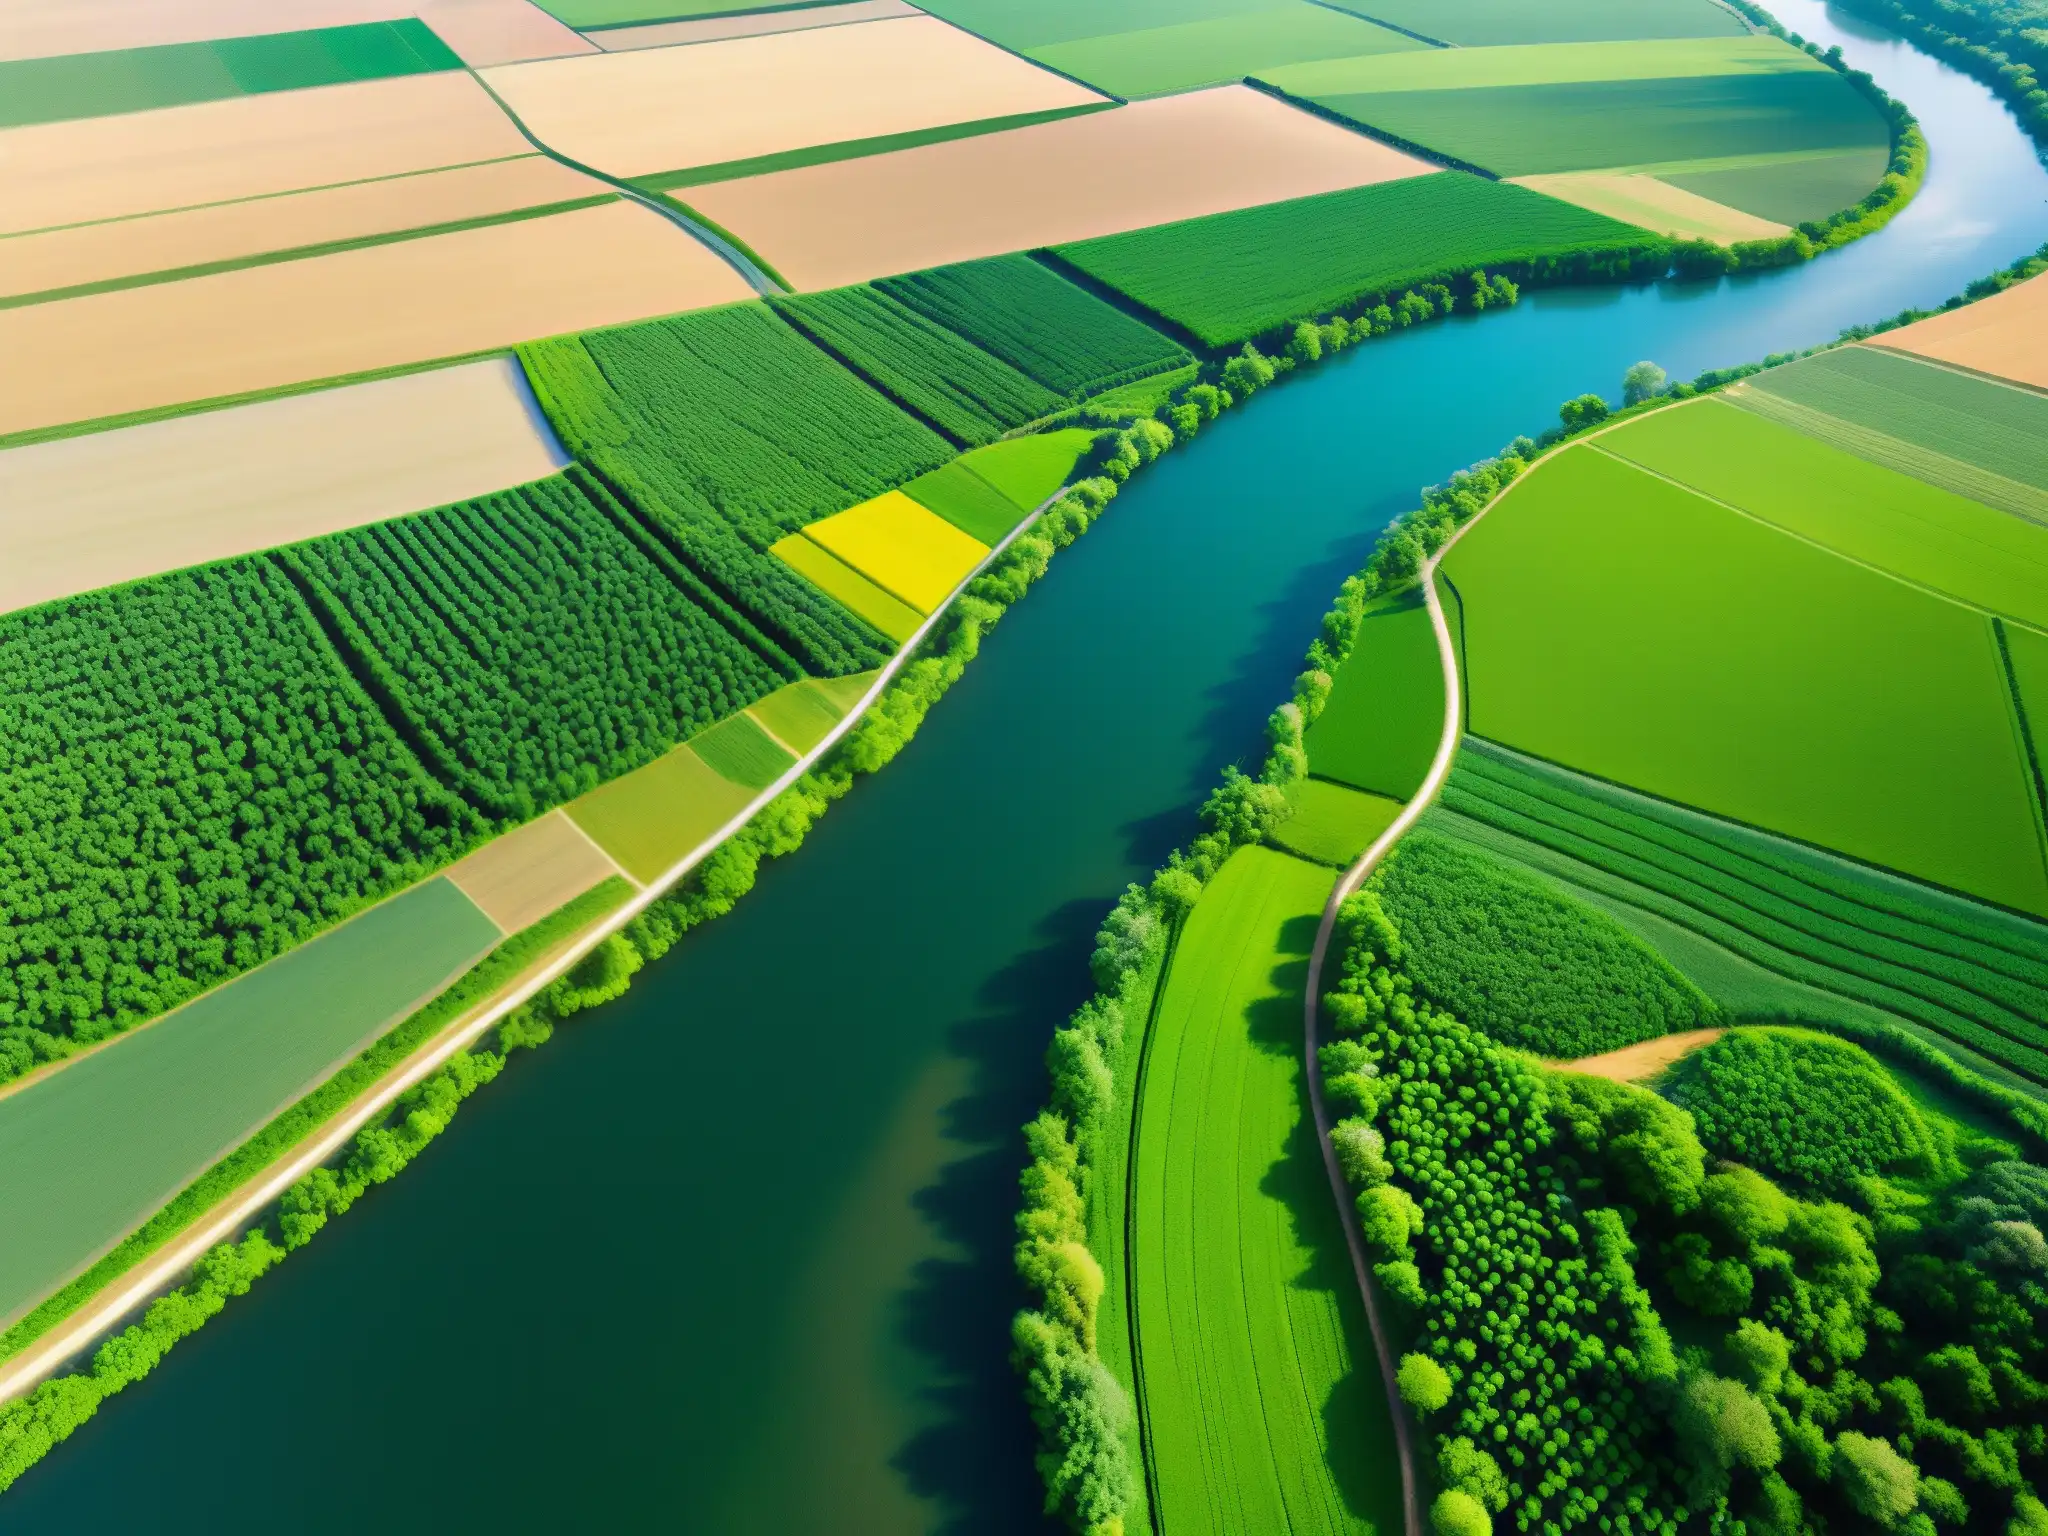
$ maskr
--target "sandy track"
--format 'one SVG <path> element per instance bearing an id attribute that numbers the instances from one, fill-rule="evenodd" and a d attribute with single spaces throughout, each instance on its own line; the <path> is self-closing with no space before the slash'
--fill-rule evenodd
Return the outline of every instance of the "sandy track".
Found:
<path id="1" fill-rule="evenodd" d="M 613 188 L 536 153 L 523 158 L 38 233 L 0 240 L 0 296 L 24 295 L 331 242 L 402 231 L 611 193 Z"/>
<path id="2" fill-rule="evenodd" d="M 0 130 L 0 235 L 530 154 L 534 150 L 475 80 L 463 73 L 447 72 L 234 98 L 145 112 Z"/>
<path id="3" fill-rule="evenodd" d="M 487 71 L 487 79 L 542 143 L 573 159 L 619 177 L 643 175 L 981 119 L 1101 102 L 1099 95 L 930 17 L 917 17 L 513 66 Z"/>
<path id="4" fill-rule="evenodd" d="M 1241 85 L 1160 98 L 1031 127 L 688 189 L 688 202 L 746 239 L 801 289 L 820 289 L 945 263 L 1070 241 L 1433 171 L 1433 166 Z"/>
<path id="5" fill-rule="evenodd" d="M 567 463 L 511 359 L 494 359 L 0 452 L 0 613 L 165 571 L 318 536 L 507 488 L 556 472 Z"/>
<path id="6" fill-rule="evenodd" d="M 2048 275 L 2038 276 L 1992 296 L 1882 335 L 1874 344 L 2048 390 Z"/>
<path id="7" fill-rule="evenodd" d="M 1725 1032 L 1719 1028 L 1706 1028 L 1665 1035 L 1621 1049 L 1571 1061 L 1546 1063 L 1554 1068 L 1579 1074 L 1626 1082 L 1638 1082 L 1655 1076 L 1685 1056 L 1719 1038 Z"/>
<path id="8" fill-rule="evenodd" d="M 903 0 L 851 0 L 847 3 L 777 11 L 746 13 L 700 19 L 605 29 L 591 33 L 590 40 L 606 51 L 615 52 L 814 29 L 925 14 Z"/>
<path id="9" fill-rule="evenodd" d="M 730 267 L 676 226 L 635 203 L 619 201 L 581 211 L 176 282 L 0 311 L 0 432 L 14 432 L 217 398 L 503 347 L 517 341 L 751 298 L 753 292 Z"/>

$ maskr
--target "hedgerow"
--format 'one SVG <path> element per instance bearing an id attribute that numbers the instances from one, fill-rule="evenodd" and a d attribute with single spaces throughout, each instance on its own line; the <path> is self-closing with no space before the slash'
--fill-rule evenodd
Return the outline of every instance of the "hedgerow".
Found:
<path id="1" fill-rule="evenodd" d="M 800 674 L 785 657 L 779 666 L 737 640 L 606 513 L 568 481 L 559 478 L 315 541 L 278 554 L 332 625 L 333 639 L 370 676 L 450 780 L 494 816 L 521 820 L 646 762 Z"/>
<path id="2" fill-rule="evenodd" d="M 1417 828 L 1376 869 L 1372 883 L 1386 909 L 1413 943 L 1408 972 L 1423 996 L 1503 1043 L 1548 1057 L 1569 1059 L 1612 1050 L 1652 1037 L 1713 1023 L 1719 1012 L 1707 997 L 1654 950 L 1610 917 L 1475 849 Z"/>

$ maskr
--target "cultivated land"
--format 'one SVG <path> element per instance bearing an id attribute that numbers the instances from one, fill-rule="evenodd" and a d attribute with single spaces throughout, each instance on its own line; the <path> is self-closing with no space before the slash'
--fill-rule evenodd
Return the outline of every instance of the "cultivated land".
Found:
<path id="1" fill-rule="evenodd" d="M 499 348 L 524 339 L 743 299 L 752 292 L 731 268 L 681 230 L 646 208 L 616 202 L 589 209 L 216 275 L 0 311 L 0 345 L 14 361 L 0 385 L 0 432 L 23 431 Z"/>
<path id="2" fill-rule="evenodd" d="M 502 489 L 554 473 L 566 464 L 514 361 L 495 359 L 0 451 L 0 612 L 166 571 L 309 538 Z"/>
<path id="3" fill-rule="evenodd" d="M 853 567 L 895 597 L 928 615 L 988 553 L 988 547 L 902 493 L 893 491 L 806 527 L 802 535 Z"/>
<path id="4" fill-rule="evenodd" d="M 1272 835 L 1272 841 L 1284 850 L 1321 864 L 1347 867 L 1392 823 L 1402 808 L 1401 800 L 1362 791 L 1320 777 L 1302 779 L 1289 793 L 1293 812 Z"/>
<path id="5" fill-rule="evenodd" d="M 534 150 L 471 76 L 454 72 L 256 96 L 146 112 L 0 131 L 0 233 L 18 233 L 527 155 Z"/>
<path id="6" fill-rule="evenodd" d="M 664 873 L 747 804 L 754 792 L 723 776 L 685 745 L 649 764 L 604 785 L 566 806 L 566 815 L 635 880 L 644 884 Z"/>
<path id="7" fill-rule="evenodd" d="M 2048 283 L 2039 276 L 1980 301 L 1885 334 L 1881 346 L 2042 389 L 2048 389 Z"/>
<path id="8" fill-rule="evenodd" d="M 1441 735 L 1445 697 L 1436 638 L 1419 588 L 1378 600 L 1367 610 L 1352 651 L 1334 675 L 1334 686 L 1323 713 L 1304 736 L 1311 772 L 1394 800 L 1407 800 L 1423 782 Z"/>
<path id="9" fill-rule="evenodd" d="M 1433 0 L 1355 0 L 1344 8 L 1360 10 L 1388 22 L 1461 47 L 1618 39 L 1678 38 L 1739 35 L 1747 30 L 1740 16 L 1711 0 L 1571 0 L 1559 5 L 1531 7 L 1514 0 L 1464 0 L 1450 7 Z"/>
<path id="10" fill-rule="evenodd" d="M 2033 782 L 2015 741 L 2005 680 L 1989 620 L 1983 614 L 1888 578 L 1581 444 L 1515 486 L 1443 563 L 1458 596 L 1471 731 L 1537 756 L 2033 913 L 2048 913 Z"/>
<path id="11" fill-rule="evenodd" d="M 487 72 L 486 79 L 534 134 L 558 152 L 616 176 L 637 176 L 744 160 L 817 145 L 884 136 L 982 119 L 1100 104 L 1099 96 L 929 17 L 914 18 L 515 66 Z"/>
<path id="12" fill-rule="evenodd" d="M 1307 60 L 1426 48 L 1427 44 L 1329 8 L 1297 0 L 1237 14 L 1099 36 L 1032 50 L 1031 58 L 1120 96 L 1135 97 L 1179 91 L 1236 80 L 1269 67 Z"/>
<path id="13" fill-rule="evenodd" d="M 919 610 L 886 591 L 838 557 L 799 533 L 787 537 L 773 546 L 773 553 L 807 580 L 891 640 L 901 643 L 917 630 L 923 617 Z"/>
<path id="14" fill-rule="evenodd" d="M 1243 87 L 1222 87 L 983 136 L 693 188 L 689 203 L 748 240 L 800 289 L 815 289 L 1428 172 L 1432 166 Z"/>
<path id="15" fill-rule="evenodd" d="M 1585 172 L 1516 178 L 1521 185 L 1590 210 L 1679 239 L 1707 239 L 1721 244 L 1774 238 L 1789 233 L 1789 227 L 1719 203 L 1648 174 L 1628 172 Z"/>
<path id="16" fill-rule="evenodd" d="M 77 289 L 216 264 L 234 264 L 262 256 L 493 217 L 544 206 L 614 197 L 611 187 L 538 154 L 513 159 L 72 227 L 0 239 L 0 300 L 60 297 Z"/>
<path id="17" fill-rule="evenodd" d="M 607 28 L 592 32 L 589 41 L 606 51 L 624 51 L 847 25 L 876 20 L 916 17 L 924 13 L 904 0 L 848 0 L 845 4 L 822 5 L 749 14 L 728 14 L 693 20 L 658 22 L 645 25 Z"/>
<path id="18" fill-rule="evenodd" d="M 1146 1427 L 1164 1528 L 1172 1532 L 1395 1531 L 1399 1475 L 1366 1325 L 1302 1096 L 1299 1001 L 1307 951 L 1333 880 L 1331 870 L 1259 847 L 1235 853 L 1195 905 L 1178 942 L 1147 1048 L 1136 1155 L 1133 1267 Z"/>
<path id="19" fill-rule="evenodd" d="M 540 921 L 575 897 L 620 873 L 616 864 L 558 809 L 499 837 L 445 870 L 446 879 L 466 896 L 507 935 Z"/>

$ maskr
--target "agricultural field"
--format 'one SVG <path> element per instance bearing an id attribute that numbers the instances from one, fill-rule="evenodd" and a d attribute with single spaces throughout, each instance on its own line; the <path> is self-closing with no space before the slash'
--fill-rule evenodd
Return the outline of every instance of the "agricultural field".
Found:
<path id="1" fill-rule="evenodd" d="M 615 52 L 854 24 L 876 20 L 915 17 L 924 13 L 904 0 L 843 0 L 839 3 L 751 13 L 724 12 L 703 18 L 606 27 L 590 31 L 589 41 L 605 51 Z"/>
<path id="2" fill-rule="evenodd" d="M 1295 317 L 1337 310 L 1423 282 L 1442 282 L 1483 267 L 1504 268 L 1511 274 L 1540 261 L 1609 260 L 1621 263 L 1657 241 L 1649 232 L 1516 186 L 1456 172 L 1438 172 L 1053 247 L 1059 259 L 1216 347 L 1272 330 Z"/>
<path id="3" fill-rule="evenodd" d="M 787 536 L 772 547 L 775 557 L 876 631 L 899 644 L 908 640 L 922 625 L 923 613 L 890 593 L 825 548 L 798 533 Z"/>
<path id="4" fill-rule="evenodd" d="M 1428 172 L 1428 164 L 1239 85 L 1155 99 L 1002 132 L 694 187 L 689 205 L 746 240 L 802 291 L 821 289 Z"/>
<path id="5" fill-rule="evenodd" d="M 1647 172 L 1609 170 L 1519 177 L 1516 184 L 1589 210 L 1676 239 L 1699 239 L 1721 244 L 1777 238 L 1790 233 L 1790 227 L 1717 202 Z"/>
<path id="6" fill-rule="evenodd" d="M 899 491 L 894 491 L 807 526 L 799 537 L 825 550 L 922 615 L 931 613 L 987 554 L 989 547 Z"/>
<path id="7" fill-rule="evenodd" d="M 1881 346 L 1992 377 L 2040 389 L 2048 387 L 2048 283 L 2038 276 L 1975 303 L 1942 313 L 1885 334 Z"/>
<path id="8" fill-rule="evenodd" d="M 1 612 L 409 514 L 417 509 L 485 495 L 556 473 L 567 463 L 514 362 L 498 358 L 0 451 L 0 606 Z"/>
<path id="9" fill-rule="evenodd" d="M 1163 1528 L 1176 1533 L 1262 1531 L 1368 1532 L 1398 1529 L 1399 1475 L 1369 1334 L 1304 1102 L 1301 1069 L 1300 979 L 1320 911 L 1334 881 L 1331 870 L 1262 847 L 1235 853 L 1197 901 L 1175 950 L 1148 1043 L 1138 1108 L 1131 1263 L 1136 1300 L 1135 1333 L 1147 1442 Z"/>
<path id="10" fill-rule="evenodd" d="M 873 682 L 873 675 L 864 673 L 836 679 L 808 680 L 787 686 L 758 701 L 746 712 L 778 743 L 792 753 L 803 754 L 821 742 L 859 700 Z"/>
<path id="11" fill-rule="evenodd" d="M 1445 701 L 1439 646 L 1419 588 L 1377 599 L 1367 608 L 1351 652 L 1333 676 L 1334 687 L 1322 713 L 1304 736 L 1311 774 L 1398 801 L 1406 801 L 1423 782 L 1442 736 Z"/>
<path id="12" fill-rule="evenodd" d="M 1567 448 L 1519 483 L 1442 563 L 1457 610 L 1472 733 L 1579 770 L 2026 912 L 2048 916 L 2048 888 L 2033 780 L 2016 742 L 2007 684 L 1989 617 L 1840 557 L 1601 452 L 1596 442 Z"/>
<path id="13" fill-rule="evenodd" d="M 1122 98 L 1138 98 L 1236 81 L 1267 68 L 1309 60 L 1421 49 L 1427 44 L 1330 7 L 1295 0 L 1280 4 L 1267 3 L 1235 14 L 1087 37 L 1031 50 L 1028 57 Z"/>
<path id="14" fill-rule="evenodd" d="M 653 882 L 754 800 L 755 789 L 725 776 L 685 745 L 576 799 L 565 808 L 566 815 L 635 881 Z"/>
<path id="15" fill-rule="evenodd" d="M 1311 777 L 1299 781 L 1289 792 L 1290 815 L 1271 836 L 1275 846 L 1304 859 L 1341 868 L 1350 865 L 1391 824 L 1402 808 L 1401 800 L 1357 790 L 1327 779 Z"/>
<path id="16" fill-rule="evenodd" d="M 1532 7 L 1515 0 L 1457 0 L 1453 5 L 1437 0 L 1348 0 L 1343 8 L 1370 14 L 1373 18 L 1460 48 L 1549 43 L 1649 39 L 1740 36 L 1747 30 L 1741 18 L 1728 8 L 1706 0 L 1571 0 L 1560 4 Z"/>
<path id="17" fill-rule="evenodd" d="M 1094 439 L 1086 429 L 1062 429 L 1009 440 L 978 449 L 903 485 L 903 494 L 986 546 L 996 544 L 1066 481 Z"/>
<path id="18" fill-rule="evenodd" d="M 532 925 L 576 897 L 621 873 L 612 860 L 558 809 L 501 835 L 445 870 L 445 880 L 465 895 L 504 933 L 511 934 Z"/>

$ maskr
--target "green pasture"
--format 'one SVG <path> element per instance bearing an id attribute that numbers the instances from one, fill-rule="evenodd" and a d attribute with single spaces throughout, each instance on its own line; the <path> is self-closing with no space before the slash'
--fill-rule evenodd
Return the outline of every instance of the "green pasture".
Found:
<path id="1" fill-rule="evenodd" d="M 1088 428 L 1065 428 L 997 442 L 964 455 L 960 462 L 1026 512 L 1034 509 L 1070 478 L 1079 460 L 1093 443 L 1096 433 Z"/>
<path id="2" fill-rule="evenodd" d="M 636 880 L 646 883 L 666 871 L 740 811 L 757 792 L 722 775 L 685 745 L 572 801 L 564 808 L 569 817 Z"/>
<path id="3" fill-rule="evenodd" d="M 1088 403 L 1105 412 L 1151 415 L 1162 405 L 1168 402 L 1176 390 L 1197 381 L 1199 374 L 1199 365 L 1189 365 L 1106 391 L 1090 398 Z"/>
<path id="4" fill-rule="evenodd" d="M 794 756 L 774 741 L 750 715 L 743 712 L 732 716 L 691 738 L 688 747 L 715 771 L 743 789 L 757 792 L 768 787 L 796 762 Z"/>
<path id="5" fill-rule="evenodd" d="M 1311 98 L 1326 109 L 1375 129 L 1506 177 L 1609 168 L 1617 165 L 1798 150 L 1889 148 L 1889 129 L 1874 107 L 1840 75 L 1819 70 L 1513 85 L 1486 90 L 1420 90 L 1322 94 Z"/>
<path id="6" fill-rule="evenodd" d="M 0 1098 L 0 1287 L 0 1316 L 12 1318 L 104 1252 L 230 1149 L 307 1091 L 375 1036 L 437 993 L 499 943 L 500 930 L 449 881 L 438 877 L 397 896 L 200 998 Z"/>
<path id="7" fill-rule="evenodd" d="M 1526 0 L 1341 0 L 1342 8 L 1461 47 L 1576 41 L 1731 36 L 1747 32 L 1743 22 L 1729 9 L 1710 0 L 1564 0 L 1535 6 Z"/>
<path id="8" fill-rule="evenodd" d="M 1366 611 L 1352 649 L 1335 674 L 1333 692 L 1304 739 L 1312 773 L 1403 802 L 1422 784 L 1442 735 L 1445 704 L 1441 655 L 1420 588 L 1376 600 Z"/>
<path id="9" fill-rule="evenodd" d="M 1989 619 L 1834 555 L 1585 446 L 1576 446 L 1524 479 L 1451 552 L 1443 565 L 1461 597 L 1470 730 L 1533 755 L 2036 915 L 2048 914 L 2048 890 L 2029 774 L 2017 748 Z"/>
<path id="10" fill-rule="evenodd" d="M 772 552 L 814 585 L 893 640 L 903 642 L 923 623 L 923 616 L 816 543 L 798 533 L 776 543 Z"/>
<path id="11" fill-rule="evenodd" d="M 985 545 L 994 546 L 1023 518 L 1027 511 L 982 478 L 961 459 L 910 481 L 902 489 L 910 498 Z"/>
<path id="12" fill-rule="evenodd" d="M 844 716 L 850 705 L 817 681 L 807 680 L 784 687 L 751 705 L 748 712 L 779 740 L 799 753 L 807 752 L 826 736 Z M 872 674 L 860 674 L 858 678 L 863 692 Z"/>
<path id="13" fill-rule="evenodd" d="M 1456 172 L 1443 172 L 1271 204 L 1060 246 L 1057 256 L 1215 346 L 1229 345 L 1284 325 L 1297 317 L 1344 308 L 1359 299 L 1481 267 L 1590 250 L 1624 249 L 1656 241 L 1648 232 L 1522 187 Z"/>
<path id="14" fill-rule="evenodd" d="M 462 61 L 419 19 L 393 21 L 53 57 L 0 61 L 0 128 L 162 108 L 239 96 L 463 68 Z"/>
<path id="15" fill-rule="evenodd" d="M 1033 52 L 1076 41 L 1290 8 L 1297 0 L 1034 0 L 1028 5 L 1015 0 L 936 0 L 922 9 L 1017 52 Z"/>
<path id="16" fill-rule="evenodd" d="M 1271 836 L 1271 841 L 1280 848 L 1317 863 L 1347 868 L 1399 815 L 1404 802 L 1382 795 L 1368 793 L 1326 779 L 1311 777 L 1301 780 L 1288 791 L 1291 814 Z"/>
<path id="17" fill-rule="evenodd" d="M 1399 1530 L 1400 1477 L 1377 1364 L 1300 1080 L 1306 959 L 1334 873 L 1263 847 L 1238 850 L 1206 888 L 1179 937 L 1147 1051 L 1136 1153 L 1134 1246 L 1139 1354 L 1161 1527 L 1175 1536 L 1237 1536 L 1248 1532 L 1385 1533 Z"/>
<path id="18" fill-rule="evenodd" d="M 1750 156 L 1717 157 L 1667 165 L 1654 170 L 1658 179 L 1708 199 L 1787 226 L 1825 218 L 1862 200 L 1887 172 L 1890 156 L 1889 145 L 1871 142 L 1851 149 Z"/>
<path id="19" fill-rule="evenodd" d="M 1031 50 L 1031 58 L 1112 94 L 1128 98 L 1180 91 L 1237 80 L 1269 68 L 1309 60 L 1427 49 L 1426 43 L 1308 0 L 1293 2 L 1230 15 L 1087 38 Z"/>
<path id="20" fill-rule="evenodd" d="M 1728 75 L 1828 72 L 1826 66 L 1774 36 L 1748 35 L 1648 41 L 1559 42 L 1521 46 L 1424 49 L 1409 53 L 1331 59 L 1260 71 L 1261 78 L 1291 94 L 1315 98 L 1363 93 L 1487 89 L 1515 86 Z"/>
<path id="21" fill-rule="evenodd" d="M 1845 556 L 1975 606 L 2048 629 L 2048 529 L 1936 487 L 1713 398 L 1643 417 L 1599 438 L 1597 447 Z"/>

